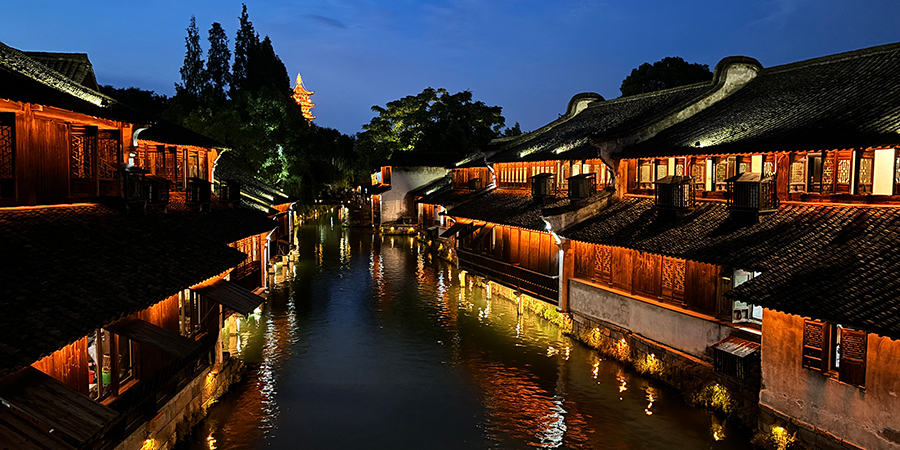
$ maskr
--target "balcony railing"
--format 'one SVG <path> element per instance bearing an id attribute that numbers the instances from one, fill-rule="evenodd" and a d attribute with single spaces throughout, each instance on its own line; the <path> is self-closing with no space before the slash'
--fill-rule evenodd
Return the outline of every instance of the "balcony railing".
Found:
<path id="1" fill-rule="evenodd" d="M 461 268 L 475 272 L 485 276 L 492 280 L 508 286 L 514 287 L 520 291 L 555 305 L 559 304 L 559 277 L 544 274 L 527 269 L 518 265 L 498 260 L 460 248 L 457 249 L 459 262 Z"/>

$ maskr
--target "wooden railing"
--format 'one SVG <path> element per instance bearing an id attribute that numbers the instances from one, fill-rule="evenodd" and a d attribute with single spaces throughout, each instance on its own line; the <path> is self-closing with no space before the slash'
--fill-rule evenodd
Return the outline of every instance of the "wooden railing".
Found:
<path id="1" fill-rule="evenodd" d="M 460 267 L 485 276 L 492 280 L 517 289 L 523 292 L 555 305 L 559 304 L 559 277 L 544 274 L 524 268 L 516 264 L 509 263 L 459 248 L 457 250 Z"/>

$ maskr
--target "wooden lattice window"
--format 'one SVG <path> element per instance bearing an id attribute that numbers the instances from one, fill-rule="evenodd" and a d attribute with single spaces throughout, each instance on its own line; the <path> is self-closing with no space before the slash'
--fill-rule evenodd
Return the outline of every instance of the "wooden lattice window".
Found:
<path id="1" fill-rule="evenodd" d="M 695 190 L 699 190 L 701 191 L 705 190 L 706 170 L 706 159 L 699 159 L 695 160 L 691 167 L 691 175 L 693 179 L 695 186 Z"/>
<path id="2" fill-rule="evenodd" d="M 14 114 L 0 114 L 0 198 L 11 198 L 15 196 L 15 118 Z"/>
<path id="3" fill-rule="evenodd" d="M 838 372 L 840 381 L 850 384 L 861 386 L 865 386 L 867 343 L 867 334 L 862 331 L 839 327 L 839 344 L 837 347 Z"/>
<path id="4" fill-rule="evenodd" d="M 802 363 L 803 367 L 827 373 L 831 376 L 836 376 L 840 381 L 858 386 L 865 386 L 867 343 L 867 332 L 846 328 L 841 325 L 812 320 L 804 320 L 804 326 Z"/>
<path id="5" fill-rule="evenodd" d="M 166 178 L 167 176 L 166 167 L 165 146 L 161 145 L 157 145 L 154 154 L 154 166 L 153 173 L 158 176 Z"/>
<path id="6" fill-rule="evenodd" d="M 874 161 L 874 150 L 860 152 L 860 155 L 858 169 L 858 185 L 857 194 L 871 194 L 873 187 Z"/>
<path id="7" fill-rule="evenodd" d="M 803 340 L 802 367 L 826 372 L 829 368 L 828 356 L 829 340 L 829 329 L 828 324 L 818 321 L 804 320 Z"/>
<path id="8" fill-rule="evenodd" d="M 611 282 L 611 251 L 610 247 L 601 245 L 596 245 L 595 248 L 593 281 L 598 282 Z"/>
<path id="9" fill-rule="evenodd" d="M 177 156 L 173 150 L 173 147 L 169 147 L 164 150 L 165 164 L 165 178 L 170 181 L 173 186 L 176 180 L 177 172 Z"/>
<path id="10" fill-rule="evenodd" d="M 182 189 L 184 185 L 184 163 L 183 152 L 178 150 L 177 147 L 168 147 L 168 151 L 174 155 L 175 163 L 175 176 L 174 180 L 176 188 Z"/>
<path id="11" fill-rule="evenodd" d="M 100 179 L 112 180 L 117 178 L 118 168 L 119 148 L 120 142 L 118 130 L 106 130 L 98 133 L 98 170 Z"/>
<path id="12" fill-rule="evenodd" d="M 97 139 L 96 129 L 92 127 L 76 126 L 71 126 L 71 178 L 88 179 L 94 178 L 94 151 L 96 147 Z"/>
<path id="13" fill-rule="evenodd" d="M 199 163 L 198 155 L 197 151 L 193 150 L 189 152 L 188 169 L 188 178 L 194 178 L 198 177 L 199 169 L 198 167 Z"/>
<path id="14" fill-rule="evenodd" d="M 662 290 L 661 295 L 665 298 L 684 299 L 685 274 L 685 260 L 665 257 L 662 258 Z"/>

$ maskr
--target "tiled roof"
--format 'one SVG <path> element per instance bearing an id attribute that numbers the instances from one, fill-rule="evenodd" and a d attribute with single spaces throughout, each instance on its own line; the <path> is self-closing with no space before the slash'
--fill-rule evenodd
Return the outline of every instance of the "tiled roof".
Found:
<path id="1" fill-rule="evenodd" d="M 187 287 L 216 275 L 238 264 L 245 259 L 245 254 L 204 237 L 204 231 L 178 225 L 177 218 L 126 217 L 102 205 L 73 205 L 69 206 L 0 209 L 0 246 L 3 250 L 4 270 L 0 272 L 0 324 L 4 336 L 0 340 L 0 378 L 86 335 L 92 330 L 146 308 Z"/>
<path id="2" fill-rule="evenodd" d="M 850 148 L 900 144 L 900 99 L 900 43 L 898 43 L 763 69 L 756 78 L 735 93 L 683 122 L 662 131 L 653 138 L 624 150 L 620 157 L 665 156 Z"/>
<path id="3" fill-rule="evenodd" d="M 597 157 L 597 151 L 590 143 L 591 138 L 598 139 L 610 138 L 630 131 L 648 123 L 662 114 L 708 91 L 713 86 L 707 82 L 606 101 L 596 101 L 589 104 L 585 109 L 571 117 L 523 136 L 509 144 L 503 146 L 503 150 L 488 159 L 492 162 L 507 162 L 593 158 Z"/>
<path id="4" fill-rule="evenodd" d="M 428 152 L 412 151 L 394 151 L 388 159 L 380 162 L 380 166 L 405 167 L 450 167 L 462 159 L 457 153 Z"/>
<path id="5" fill-rule="evenodd" d="M 258 200 L 252 199 L 246 196 L 242 198 L 242 202 L 247 202 L 247 206 L 263 211 L 271 212 L 271 206 L 291 202 L 291 198 L 285 193 L 279 189 L 260 180 L 254 176 L 237 167 L 226 157 L 219 160 L 215 166 L 214 175 L 217 181 L 228 180 L 235 181 L 241 183 L 241 192 L 250 194 Z"/>
<path id="6" fill-rule="evenodd" d="M 546 224 L 541 218 L 541 211 L 546 208 L 556 208 L 571 204 L 570 198 L 562 198 L 543 203 L 534 200 L 530 191 L 491 190 L 468 201 L 450 210 L 447 214 L 451 216 L 489 222 L 540 231 L 546 230 Z"/>
<path id="7" fill-rule="evenodd" d="M 81 85 L 93 90 L 99 91 L 99 87 L 90 61 L 86 53 L 62 53 L 40 52 L 23 52 L 29 57 L 39 62 Z"/>
<path id="8" fill-rule="evenodd" d="M 564 237 L 580 241 L 615 246 L 731 267 L 764 272 L 760 276 L 736 288 L 730 295 L 765 307 L 859 327 L 900 339 L 900 280 L 896 275 L 900 269 L 900 208 L 787 204 L 772 214 L 763 216 L 757 224 L 733 218 L 721 202 L 699 202 L 695 210 L 678 219 L 654 209 L 652 199 L 626 198 L 565 233 Z"/>
<path id="9" fill-rule="evenodd" d="M 161 217 L 155 216 L 156 219 L 170 226 L 177 226 L 186 228 L 185 232 L 200 232 L 206 238 L 218 243 L 226 244 L 231 243 L 246 237 L 270 231 L 279 225 L 265 213 L 255 209 L 240 207 L 231 208 L 218 202 L 214 198 L 210 205 L 210 212 L 199 213 L 184 203 L 184 193 L 174 192 L 170 195 L 170 200 L 167 213 Z"/>
<path id="10" fill-rule="evenodd" d="M 78 78 L 79 71 L 72 66 L 60 63 L 51 68 L 41 62 L 53 59 L 45 57 L 40 61 L 29 56 L 36 53 L 26 53 L 10 47 L 0 42 L 0 98 L 16 101 L 56 107 L 78 113 L 114 121 L 119 121 L 144 126 L 152 124 L 150 128 L 142 133 L 138 137 L 168 144 L 183 145 L 191 145 L 221 148 L 223 144 L 182 127 L 151 116 L 141 111 L 136 110 L 99 92 Z M 90 64 L 86 57 L 79 64 Z M 61 73 L 53 69 L 57 67 L 66 71 Z M 43 54 L 47 55 L 67 55 L 65 54 Z M 69 74 L 76 76 L 70 79 Z"/>

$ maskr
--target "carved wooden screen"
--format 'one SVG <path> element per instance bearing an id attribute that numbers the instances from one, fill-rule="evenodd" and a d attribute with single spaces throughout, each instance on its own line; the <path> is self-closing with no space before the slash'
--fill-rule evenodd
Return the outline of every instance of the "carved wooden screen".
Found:
<path id="1" fill-rule="evenodd" d="M 841 328 L 840 331 L 840 357 L 839 378 L 841 381 L 859 386 L 865 386 L 867 342 L 867 334 L 863 331 Z"/>
<path id="2" fill-rule="evenodd" d="M 15 118 L 14 114 L 0 114 L 0 198 L 11 198 L 15 196 L 15 134 L 14 132 Z"/>
<path id="3" fill-rule="evenodd" d="M 175 179 L 174 177 L 175 184 L 173 188 L 181 190 L 184 186 L 184 163 L 183 152 L 176 147 L 172 146 L 168 147 L 168 151 L 174 155 L 175 165 Z"/>
<path id="4" fill-rule="evenodd" d="M 153 173 L 158 176 L 163 177 L 167 177 L 166 164 L 167 163 L 165 155 L 165 146 L 161 145 L 157 145 L 155 148 L 154 157 L 154 164 Z"/>
<path id="5" fill-rule="evenodd" d="M 119 158 L 119 148 L 120 142 L 118 130 L 105 130 L 98 133 L 98 173 L 100 179 L 113 180 L 117 178 Z"/>
<path id="6" fill-rule="evenodd" d="M 828 324 L 818 321 L 804 320 L 803 340 L 802 367 L 808 368 L 824 372 L 828 370 L 828 350 L 830 341 Z"/>
<path id="7" fill-rule="evenodd" d="M 869 150 L 861 152 L 858 162 L 858 181 L 857 194 L 871 194 L 873 189 L 874 167 L 874 151 Z"/>
<path id="8" fill-rule="evenodd" d="M 610 247 L 602 245 L 595 245 L 594 264 L 594 270 L 592 278 L 593 282 L 611 283 L 611 265 L 612 253 Z"/>
<path id="9" fill-rule="evenodd" d="M 662 264 L 661 295 L 664 298 L 679 300 L 684 300 L 685 274 L 685 260 L 666 257 L 662 257 Z"/>
<path id="10" fill-rule="evenodd" d="M 188 178 L 194 178 L 198 177 L 198 172 L 199 172 L 198 168 L 199 162 L 197 151 L 192 150 L 189 151 L 188 168 Z"/>
<path id="11" fill-rule="evenodd" d="M 207 160 L 208 152 L 204 150 L 198 152 L 199 158 L 198 167 L 199 165 L 199 178 L 206 180 L 209 178 L 209 169 Z M 388 172 L 388 178 L 390 182 L 390 168 Z"/>
<path id="12" fill-rule="evenodd" d="M 696 158 L 691 166 L 691 171 L 690 176 L 692 176 L 695 186 L 695 190 L 701 191 L 705 190 L 706 158 Z"/>
<path id="13" fill-rule="evenodd" d="M 93 170 L 94 166 L 93 162 L 94 152 L 96 145 L 96 131 L 90 127 L 78 126 L 71 126 L 71 178 L 92 179 L 94 175 Z"/>
<path id="14" fill-rule="evenodd" d="M 165 178 L 171 182 L 169 186 L 174 186 L 176 181 L 177 173 L 177 156 L 174 151 L 174 147 L 168 147 L 164 149 L 165 161 Z"/>

